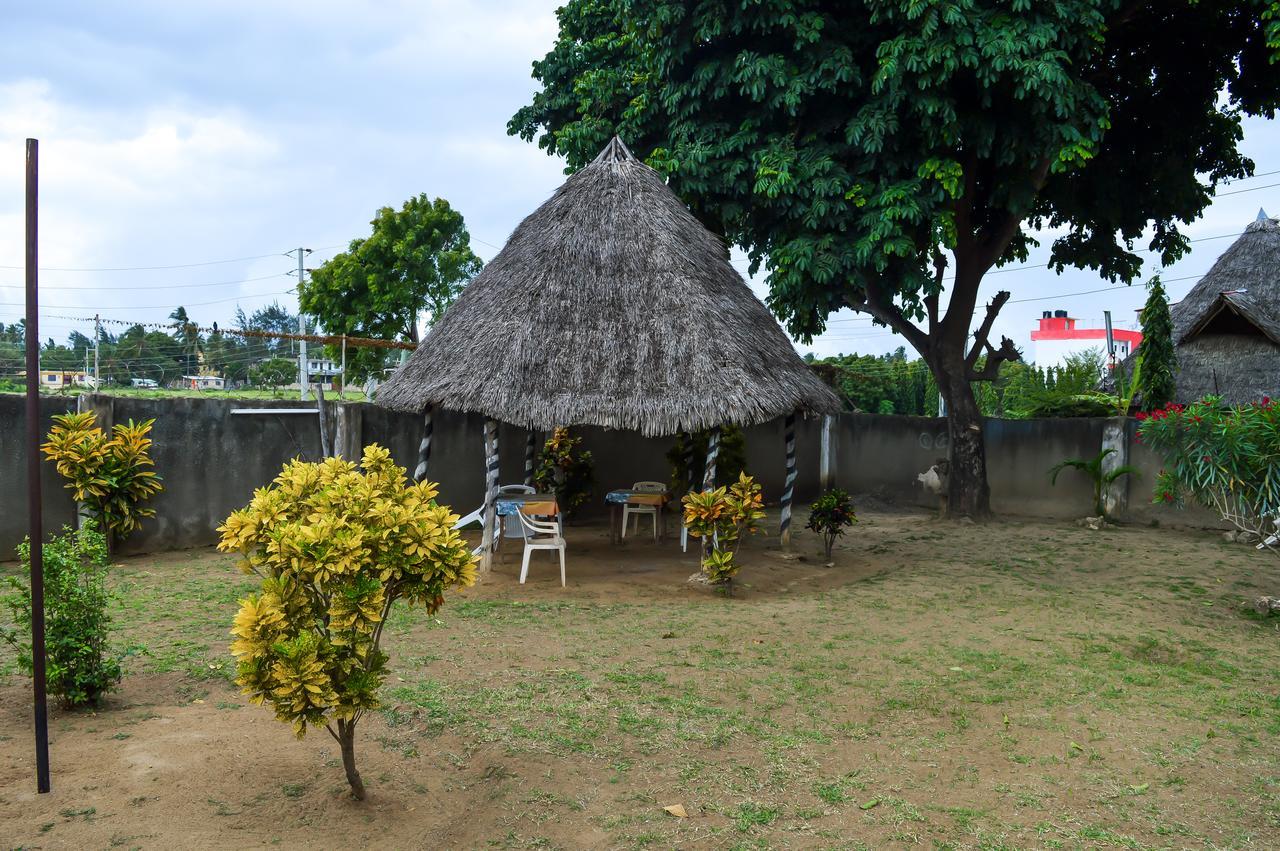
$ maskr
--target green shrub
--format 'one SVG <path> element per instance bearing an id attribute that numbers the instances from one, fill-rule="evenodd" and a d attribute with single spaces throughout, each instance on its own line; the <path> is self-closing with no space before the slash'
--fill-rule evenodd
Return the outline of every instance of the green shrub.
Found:
<path id="1" fill-rule="evenodd" d="M 719 586 L 731 593 L 733 579 L 740 568 L 735 558 L 742 536 L 757 531 L 756 523 L 764 517 L 761 486 L 750 477 L 740 473 L 738 481 L 731 486 L 708 491 L 693 491 L 683 497 L 684 521 L 690 535 L 703 539 L 701 568 L 709 584 Z"/>
<path id="2" fill-rule="evenodd" d="M 1104 498 L 1104 488 L 1125 475 L 1137 475 L 1137 469 L 1126 464 L 1109 471 L 1103 471 L 1105 459 L 1116 452 L 1116 448 L 1105 448 L 1096 456 L 1090 459 L 1069 459 L 1061 462 L 1050 469 L 1051 484 L 1056 486 L 1057 477 L 1065 469 L 1070 468 L 1078 470 L 1088 476 L 1093 486 L 1095 509 L 1098 515 L 1106 518 L 1107 514 Z"/>
<path id="3" fill-rule="evenodd" d="M 109 548 L 114 538 L 123 539 L 140 527 L 142 519 L 154 516 L 154 509 L 140 507 L 142 503 L 163 490 L 160 477 L 149 468 L 155 465 L 148 454 L 153 442 L 148 435 L 155 420 L 114 425 L 109 436 L 96 424 L 96 413 L 89 411 L 53 416 L 54 425 L 40 449 L 67 481 L 65 487 L 71 491 L 75 500 L 84 504 L 106 535 Z"/>
<path id="4" fill-rule="evenodd" d="M 857 522 L 854 506 L 851 497 L 842 489 L 834 488 L 829 490 L 812 504 L 806 528 L 819 533 L 822 537 L 824 544 L 824 552 L 828 562 L 831 558 L 835 539 L 843 534 L 846 528 Z"/>
<path id="5" fill-rule="evenodd" d="M 555 493 L 559 507 L 566 516 L 571 516 L 579 507 L 590 499 L 594 482 L 594 466 L 591 452 L 581 450 L 581 438 L 571 436 L 568 428 L 558 427 L 552 433 L 544 445 L 534 477 L 534 484 L 540 492 Z"/>
<path id="6" fill-rule="evenodd" d="M 46 682 L 48 691 L 69 707 L 93 706 L 121 680 L 123 654 L 113 651 L 107 642 L 111 619 L 107 611 L 110 598 L 105 582 L 108 567 L 106 543 L 102 533 L 88 527 L 76 531 L 64 526 L 63 534 L 53 537 L 43 548 L 43 570 L 45 594 Z M 29 642 L 32 613 L 30 591 L 27 584 L 16 577 L 8 577 L 12 591 L 3 599 L 19 629 L 0 632 L 0 637 L 17 649 L 19 666 L 30 676 L 33 671 L 31 648 Z M 27 576 L 30 572 L 30 542 L 25 540 L 18 548 Z"/>
<path id="7" fill-rule="evenodd" d="M 1259 404 L 1225 407 L 1219 398 L 1210 396 L 1186 406 L 1171 403 L 1149 414 L 1140 413 L 1138 440 L 1163 457 L 1164 466 L 1157 479 L 1153 501 L 1181 504 L 1186 496 L 1213 510 L 1238 529 L 1264 537 L 1273 530 L 1273 519 L 1280 515 L 1280 407 L 1265 397 Z"/>

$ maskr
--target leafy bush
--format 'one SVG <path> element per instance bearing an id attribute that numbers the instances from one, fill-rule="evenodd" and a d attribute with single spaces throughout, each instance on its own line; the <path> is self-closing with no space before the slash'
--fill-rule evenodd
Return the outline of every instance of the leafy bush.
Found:
<path id="1" fill-rule="evenodd" d="M 248 374 L 249 381 L 254 385 L 275 391 L 279 388 L 292 382 L 299 377 L 297 362 L 286 358 L 274 357 L 262 361 L 249 369 Z"/>
<path id="2" fill-rule="evenodd" d="M 1102 470 L 1105 459 L 1116 452 L 1116 448 L 1106 448 L 1093 458 L 1088 460 L 1076 459 L 1064 460 L 1049 470 L 1052 485 L 1056 485 L 1057 476 L 1065 469 L 1070 468 L 1084 472 L 1091 480 L 1094 490 L 1095 509 L 1098 515 L 1106 517 L 1107 513 L 1103 494 L 1105 487 L 1125 475 L 1137 475 L 1137 469 L 1126 464 L 1109 471 Z"/>
<path id="3" fill-rule="evenodd" d="M 75 531 L 65 526 L 62 535 L 52 537 L 43 547 L 43 571 L 45 596 L 46 678 L 48 693 L 58 696 L 67 707 L 93 706 L 121 680 L 121 655 L 111 650 L 107 640 L 111 620 L 107 610 L 111 598 L 105 583 L 108 565 L 106 544 L 102 534 L 90 527 Z M 7 577 L 11 592 L 3 599 L 19 629 L 0 631 L 0 636 L 17 650 L 19 666 L 29 675 L 34 671 L 29 637 L 32 618 L 30 588 L 16 577 Z M 19 545 L 19 553 L 26 575 L 30 573 L 30 540 Z"/>
<path id="4" fill-rule="evenodd" d="M 1156 482 L 1153 502 L 1180 504 L 1188 497 L 1216 511 L 1225 520 L 1241 530 L 1264 537 L 1271 531 L 1273 519 L 1280 514 L 1280 407 L 1266 397 L 1259 403 L 1232 408 L 1224 406 L 1219 398 L 1211 396 L 1186 406 L 1171 403 L 1149 414 L 1139 413 L 1138 439 L 1164 458 L 1164 466 Z"/>
<path id="5" fill-rule="evenodd" d="M 556 493 L 558 506 L 566 516 L 571 516 L 579 507 L 590 499 L 594 480 L 594 469 L 592 453 L 580 450 L 581 438 L 572 437 L 567 428 L 557 427 L 552 433 L 544 445 L 534 477 L 534 484 L 539 491 Z"/>
<path id="6" fill-rule="evenodd" d="M 806 528 L 819 533 L 823 537 L 825 558 L 830 561 L 835 539 L 843 534 L 846 528 L 857 522 L 853 503 L 848 493 L 841 489 L 835 488 L 829 490 L 812 504 Z"/>
<path id="7" fill-rule="evenodd" d="M 702 490 L 706 458 L 711 430 L 705 430 L 691 434 L 686 432 L 680 433 L 666 455 L 671 468 L 670 493 L 680 494 L 689 490 L 690 474 L 690 457 L 692 461 L 693 490 Z M 746 469 L 745 452 L 745 438 L 741 429 L 731 425 L 721 427 L 720 438 L 716 464 L 716 484 L 732 485 Z"/>
<path id="8" fill-rule="evenodd" d="M 751 477 L 741 473 L 737 482 L 730 487 L 720 487 L 710 491 L 690 492 L 683 499 L 685 524 L 692 535 L 703 539 L 702 570 L 710 584 L 730 587 L 739 569 L 735 557 L 742 535 L 756 531 L 755 522 L 763 518 L 761 488 Z"/>
<path id="9" fill-rule="evenodd" d="M 48 459 L 54 461 L 58 472 L 68 480 L 66 488 L 71 490 L 76 501 L 84 503 L 111 543 L 111 536 L 126 537 L 139 527 L 143 518 L 154 516 L 154 509 L 139 507 L 141 503 L 163 490 L 160 477 L 148 468 L 154 465 L 148 454 L 152 442 L 148 435 L 155 420 L 114 425 L 110 438 L 96 425 L 96 415 L 90 411 L 53 416 L 54 425 L 41 449 Z"/>
<path id="10" fill-rule="evenodd" d="M 444 603 L 444 591 L 474 583 L 475 559 L 453 526 L 459 517 L 435 501 L 438 486 L 429 482 L 406 484 L 405 470 L 392 463 L 388 450 L 373 444 L 365 449 L 361 467 L 334 457 L 318 463 L 290 461 L 269 487 L 258 490 L 247 507 L 232 513 L 221 528 L 220 550 L 240 550 L 245 556 L 241 569 L 262 578 L 261 592 L 243 600 L 232 630 L 239 684 L 256 704 L 270 703 L 278 719 L 291 724 L 300 739 L 310 726 L 322 725 L 339 744 L 352 796 L 362 800 L 366 792 L 355 765 L 354 732 L 362 715 L 378 706 L 378 691 L 384 679 L 388 657 L 380 649 L 381 633 L 394 603 L 400 599 L 433 613 Z"/>

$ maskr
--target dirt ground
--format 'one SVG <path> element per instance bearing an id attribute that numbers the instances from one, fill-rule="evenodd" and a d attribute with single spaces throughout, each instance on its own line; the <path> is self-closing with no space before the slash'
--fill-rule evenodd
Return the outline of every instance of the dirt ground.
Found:
<path id="1" fill-rule="evenodd" d="M 225 643 L 236 600 L 253 587 L 224 555 L 197 551 L 122 560 L 115 570 L 117 644 L 130 653 L 122 686 L 99 711 L 51 714 L 53 793 L 35 795 L 28 682 L 0 649 L 0 833 L 9 847 L 40 848 L 843 848 L 1278 848 L 1280 838 L 1280 619 L 1260 620 L 1243 605 L 1258 594 L 1280 592 L 1280 559 L 1202 532 L 1129 527 L 1094 533 L 1063 522 L 1004 520 L 988 525 L 945 524 L 917 514 L 866 513 L 826 568 L 814 537 L 799 533 L 790 559 L 765 535 L 743 550 L 742 586 L 731 599 L 689 586 L 696 555 L 637 539 L 613 548 L 603 526 L 569 529 L 569 586 L 561 590 L 551 556 L 537 553 L 528 585 L 518 585 L 519 552 L 509 552 L 483 584 L 450 599 L 435 618 L 401 608 L 383 641 L 392 658 L 383 709 L 362 721 L 357 754 L 370 799 L 349 799 L 333 740 L 317 731 L 303 740 L 237 693 Z"/>

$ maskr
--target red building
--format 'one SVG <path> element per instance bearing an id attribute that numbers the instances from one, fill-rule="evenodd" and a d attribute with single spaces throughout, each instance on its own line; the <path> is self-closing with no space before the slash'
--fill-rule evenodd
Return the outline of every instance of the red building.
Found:
<path id="1" fill-rule="evenodd" d="M 1082 328 L 1077 325 L 1078 320 L 1069 316 L 1065 310 L 1044 311 L 1037 330 L 1031 332 L 1031 339 L 1034 344 L 1034 361 L 1039 367 L 1063 366 L 1069 356 L 1091 349 L 1096 349 L 1106 354 L 1106 328 Z M 1112 335 L 1114 343 L 1116 361 L 1121 361 L 1138 348 L 1142 340 L 1142 332 L 1113 328 Z"/>

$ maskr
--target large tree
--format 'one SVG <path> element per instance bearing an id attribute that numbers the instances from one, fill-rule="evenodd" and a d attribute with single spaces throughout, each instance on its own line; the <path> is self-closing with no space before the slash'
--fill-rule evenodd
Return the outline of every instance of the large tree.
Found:
<path id="1" fill-rule="evenodd" d="M 428 325 L 433 324 L 463 288 L 481 270 L 482 262 L 472 251 L 463 216 L 442 199 L 431 200 L 424 193 L 408 199 L 400 209 L 381 208 L 371 223 L 372 235 L 351 241 L 348 252 L 340 253 L 317 268 L 299 290 L 301 309 L 317 318 L 328 333 L 418 342 L 418 321 L 425 311 Z M 377 370 L 386 354 L 385 349 L 365 348 L 348 353 L 349 368 L 357 376 Z"/>
<path id="2" fill-rule="evenodd" d="M 1010 294 L 1000 291 L 978 316 L 978 287 L 991 267 L 1027 259 L 1036 231 L 1052 227 L 1049 265 L 1091 267 L 1110 281 L 1132 281 L 1142 265 L 1134 246 L 1140 239 L 1167 264 L 1188 250 L 1179 226 L 1201 215 L 1220 180 L 1252 174 L 1253 163 L 1238 151 L 1242 114 L 1273 114 L 1277 105 L 1276 20 L 1261 27 L 1258 16 L 1279 6 L 1274 0 L 1054 0 L 853 0 L 667 3 L 656 0 L 571 0 L 559 10 L 560 38 L 533 72 L 545 88 L 512 119 L 508 129 L 581 167 L 616 133 L 661 171 L 707 225 L 747 251 L 754 269 L 767 269 L 771 306 L 800 340 L 820 332 L 830 312 L 849 306 L 900 333 L 927 362 L 946 401 L 951 452 L 950 505 L 954 514 L 989 514 L 981 414 L 970 382 L 990 380 L 1018 353 L 1011 341 L 990 342 L 993 323 Z"/>

